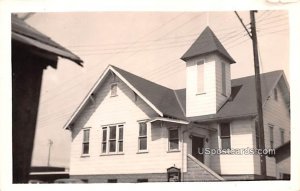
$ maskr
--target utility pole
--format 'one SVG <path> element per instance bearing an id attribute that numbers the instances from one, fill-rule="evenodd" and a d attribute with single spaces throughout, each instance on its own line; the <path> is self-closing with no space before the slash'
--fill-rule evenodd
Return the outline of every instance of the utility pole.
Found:
<path id="1" fill-rule="evenodd" d="M 250 11 L 251 27 L 251 34 L 253 46 L 254 62 L 255 76 L 256 92 L 257 104 L 258 120 L 259 130 L 260 140 L 259 145 L 260 149 L 265 149 L 264 130 L 263 114 L 262 105 L 261 86 L 260 75 L 259 60 L 258 56 L 257 39 L 256 29 L 255 16 L 255 12 L 258 12 L 256 11 Z M 260 159 L 262 179 L 266 179 L 266 158 L 264 154 L 260 155 Z"/>
<path id="2" fill-rule="evenodd" d="M 53 144 L 53 142 L 50 138 L 49 140 L 49 144 L 48 157 L 48 164 L 47 162 L 48 166 L 50 166 L 50 160 L 51 148 Z"/>

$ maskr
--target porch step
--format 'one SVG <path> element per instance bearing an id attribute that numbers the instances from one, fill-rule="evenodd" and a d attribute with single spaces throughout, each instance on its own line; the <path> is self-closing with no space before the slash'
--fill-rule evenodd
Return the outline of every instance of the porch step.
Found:
<path id="1" fill-rule="evenodd" d="M 184 181 L 191 182 L 195 182 L 195 181 L 199 182 L 204 181 L 224 181 L 224 178 L 223 178 L 216 173 L 211 169 L 198 160 L 194 157 L 192 155 L 188 154 L 187 159 L 187 173 L 185 173 L 184 177 Z"/>

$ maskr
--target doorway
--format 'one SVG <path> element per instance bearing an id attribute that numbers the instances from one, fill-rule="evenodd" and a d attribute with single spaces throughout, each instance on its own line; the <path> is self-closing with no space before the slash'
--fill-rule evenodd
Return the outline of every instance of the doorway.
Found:
<path id="1" fill-rule="evenodd" d="M 203 152 L 204 144 L 204 138 L 202 137 L 192 136 L 192 156 L 193 156 L 201 162 L 204 163 L 204 156 Z"/>

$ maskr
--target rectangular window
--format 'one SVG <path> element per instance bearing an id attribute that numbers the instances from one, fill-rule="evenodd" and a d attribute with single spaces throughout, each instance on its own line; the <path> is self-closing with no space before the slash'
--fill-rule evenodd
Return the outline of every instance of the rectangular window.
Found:
<path id="1" fill-rule="evenodd" d="M 123 125 L 120 125 L 119 127 L 119 131 L 118 144 L 119 152 L 123 152 Z"/>
<path id="2" fill-rule="evenodd" d="M 204 93 L 204 60 L 201 60 L 197 62 L 197 93 Z"/>
<path id="3" fill-rule="evenodd" d="M 179 136 L 178 129 L 169 129 L 169 150 L 178 150 L 179 148 Z"/>
<path id="4" fill-rule="evenodd" d="M 255 121 L 255 130 L 256 144 L 256 148 L 259 149 L 260 147 L 260 131 L 258 121 Z"/>
<path id="5" fill-rule="evenodd" d="M 116 152 L 116 126 L 110 126 L 109 129 L 110 133 L 109 134 L 109 152 Z"/>
<path id="6" fill-rule="evenodd" d="M 277 88 L 274 88 L 274 98 L 276 102 L 278 99 L 278 93 Z"/>
<path id="7" fill-rule="evenodd" d="M 274 147 L 274 126 L 270 124 L 269 125 L 269 130 L 270 144 L 270 148 L 273 149 Z"/>
<path id="8" fill-rule="evenodd" d="M 143 122 L 140 122 L 139 125 L 139 148 L 140 152 L 142 150 L 147 150 L 147 123 Z"/>
<path id="9" fill-rule="evenodd" d="M 137 183 L 148 182 L 148 179 L 137 179 Z"/>
<path id="10" fill-rule="evenodd" d="M 117 96 L 117 85 L 118 84 L 115 83 L 111 84 L 111 96 L 114 97 L 112 96 Z"/>
<path id="11" fill-rule="evenodd" d="M 107 141 L 107 127 L 103 127 L 102 132 L 102 153 L 106 153 Z"/>
<path id="12" fill-rule="evenodd" d="M 106 126 L 102 127 L 102 153 L 112 153 L 123 152 L 123 134 L 124 128 L 123 130 L 124 125 L 122 124 L 118 124 L 120 125 L 114 125 Z"/>
<path id="13" fill-rule="evenodd" d="M 285 142 L 284 137 L 284 129 L 280 129 L 281 143 L 282 144 L 284 144 L 284 140 Z"/>
<path id="14" fill-rule="evenodd" d="M 231 144 L 230 129 L 230 123 L 221 123 L 220 126 L 220 131 L 221 147 L 223 149 L 231 149 Z"/>
<path id="15" fill-rule="evenodd" d="M 226 95 L 226 67 L 225 63 L 222 62 L 221 65 L 222 63 L 222 94 L 225 95 Z"/>
<path id="16" fill-rule="evenodd" d="M 83 129 L 83 147 L 82 154 L 89 154 L 89 137 L 90 131 L 89 129 L 85 129 L 84 131 Z"/>
<path id="17" fill-rule="evenodd" d="M 108 178 L 107 183 L 117 183 L 117 179 L 109 179 Z"/>

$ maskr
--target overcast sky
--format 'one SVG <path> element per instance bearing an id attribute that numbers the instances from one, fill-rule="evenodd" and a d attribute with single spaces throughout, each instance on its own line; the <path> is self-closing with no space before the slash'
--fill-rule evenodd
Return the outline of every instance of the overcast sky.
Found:
<path id="1" fill-rule="evenodd" d="M 84 13 L 37 13 L 31 16 L 26 22 L 76 54 L 85 62 L 83 68 L 65 59 L 60 59 L 56 70 L 49 67 L 44 72 L 40 105 L 32 165 L 47 165 L 49 139 L 53 140 L 50 164 L 54 166 L 68 166 L 71 139 L 69 131 L 61 129 L 65 123 L 106 67 L 110 64 L 115 65 L 128 71 L 165 86 L 176 89 L 185 87 L 185 64 L 180 58 L 200 34 L 206 26 L 210 26 L 227 50 L 237 63 L 231 66 L 231 73 L 232 79 L 254 74 L 252 46 L 250 39 L 232 10 L 231 12 L 106 12 Z M 289 81 L 289 32 L 288 15 L 286 11 L 260 11 L 256 14 L 261 68 L 261 72 L 266 72 L 283 69 Z M 247 27 L 249 27 L 249 11 L 239 13 Z"/>

